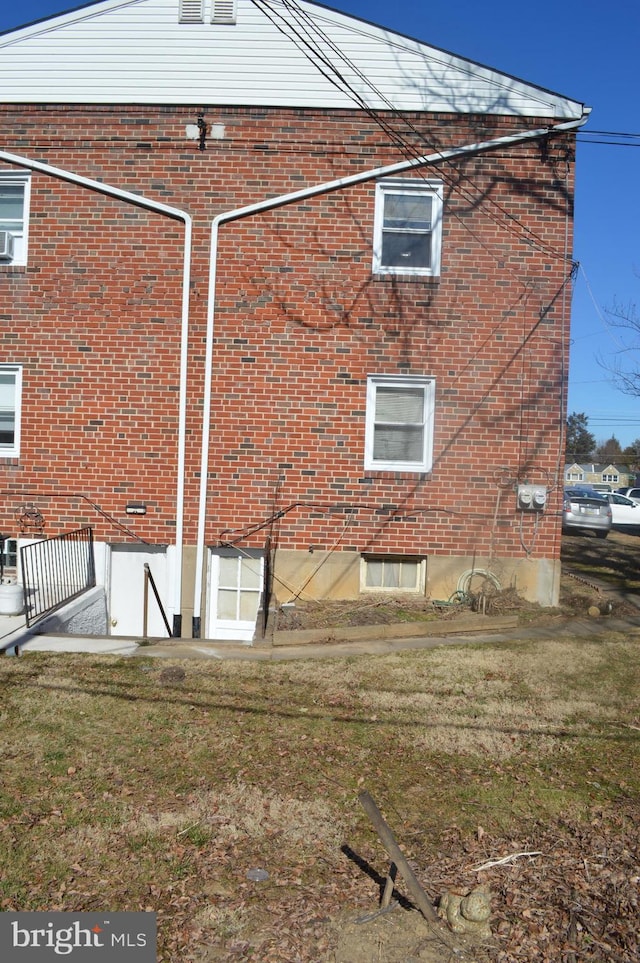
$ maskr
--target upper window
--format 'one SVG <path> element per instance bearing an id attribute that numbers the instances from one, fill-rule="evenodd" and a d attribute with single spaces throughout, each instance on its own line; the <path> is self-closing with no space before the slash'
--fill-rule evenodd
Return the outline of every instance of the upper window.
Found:
<path id="1" fill-rule="evenodd" d="M 30 178 L 28 174 L 10 173 L 0 172 L 0 265 L 8 263 L 22 265 L 27 264 L 27 238 Z"/>
<path id="2" fill-rule="evenodd" d="M 368 378 L 367 393 L 365 455 L 365 468 L 398 471 L 426 472 L 431 470 L 432 464 L 435 383 L 432 378 L 415 376 L 398 377 L 394 376 L 373 376 Z"/>
<path id="3" fill-rule="evenodd" d="M 0 457 L 18 457 L 20 447 L 20 416 L 22 372 L 20 366 L 6 365 L 0 365 Z"/>
<path id="4" fill-rule="evenodd" d="M 411 275 L 436 276 L 440 274 L 441 229 L 442 215 L 442 187 L 440 182 L 420 180 L 380 180 L 376 185 L 376 199 L 374 232 L 373 273 L 389 273 Z"/>

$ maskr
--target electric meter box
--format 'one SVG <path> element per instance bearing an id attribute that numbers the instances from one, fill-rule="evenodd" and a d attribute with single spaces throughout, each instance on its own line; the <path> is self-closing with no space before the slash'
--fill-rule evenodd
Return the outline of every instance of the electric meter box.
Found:
<path id="1" fill-rule="evenodd" d="M 547 489 L 543 486 L 523 484 L 517 486 L 517 508 L 525 511 L 540 512 L 545 509 L 547 500 Z"/>

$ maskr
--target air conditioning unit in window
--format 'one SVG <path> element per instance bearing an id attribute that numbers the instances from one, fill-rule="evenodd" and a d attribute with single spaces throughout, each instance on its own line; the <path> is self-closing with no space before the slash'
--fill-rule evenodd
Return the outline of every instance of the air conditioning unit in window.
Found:
<path id="1" fill-rule="evenodd" d="M 13 235 L 7 231 L 0 231 L 0 259 L 5 261 L 13 259 Z"/>

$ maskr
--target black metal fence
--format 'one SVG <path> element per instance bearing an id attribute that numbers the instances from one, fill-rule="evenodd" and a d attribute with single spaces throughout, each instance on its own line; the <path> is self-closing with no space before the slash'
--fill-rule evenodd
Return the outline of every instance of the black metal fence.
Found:
<path id="1" fill-rule="evenodd" d="M 93 530 L 87 527 L 23 546 L 20 550 L 26 621 L 28 627 L 96 585 Z"/>

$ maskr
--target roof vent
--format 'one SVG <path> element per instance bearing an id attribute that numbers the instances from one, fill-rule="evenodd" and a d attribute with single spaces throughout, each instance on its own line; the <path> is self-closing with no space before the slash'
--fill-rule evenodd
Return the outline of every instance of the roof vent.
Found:
<path id="1" fill-rule="evenodd" d="M 204 0 L 180 0 L 179 7 L 179 22 L 184 23 L 202 23 L 204 19 Z"/>
<path id="2" fill-rule="evenodd" d="M 216 23 L 235 24 L 237 19 L 237 0 L 212 0 L 211 17 L 211 22 Z"/>

